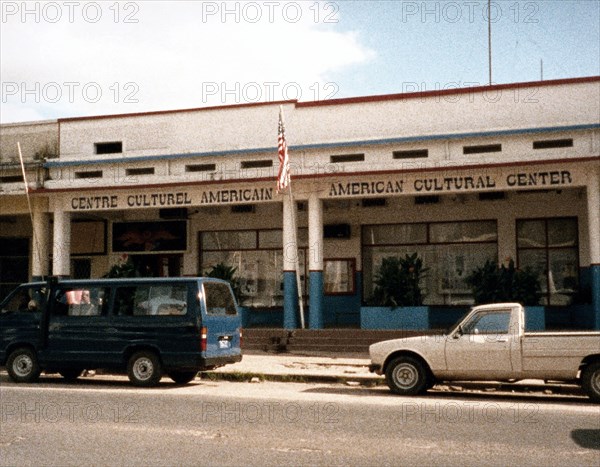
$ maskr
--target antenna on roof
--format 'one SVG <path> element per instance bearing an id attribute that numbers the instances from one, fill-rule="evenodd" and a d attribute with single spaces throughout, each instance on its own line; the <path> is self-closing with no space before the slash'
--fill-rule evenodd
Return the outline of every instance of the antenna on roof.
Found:
<path id="1" fill-rule="evenodd" d="M 540 81 L 543 81 L 544 77 L 543 79 L 543 59 L 540 59 Z"/>

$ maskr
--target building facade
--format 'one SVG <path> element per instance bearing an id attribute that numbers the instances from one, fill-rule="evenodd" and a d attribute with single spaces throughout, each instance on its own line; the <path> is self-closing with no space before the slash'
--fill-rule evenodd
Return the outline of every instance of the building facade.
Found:
<path id="1" fill-rule="evenodd" d="M 296 284 L 297 262 L 308 327 L 359 326 L 361 310 L 373 293 L 373 281 L 383 258 L 418 253 L 428 271 L 421 284 L 425 303 L 440 310 L 468 306 L 474 299 L 464 278 L 488 261 L 532 268 L 540 280 L 547 327 L 600 328 L 600 77 L 595 77 L 302 103 L 291 101 L 135 114 L 74 118 L 1 126 L 0 231 L 0 280 L 3 293 L 20 281 L 47 276 L 100 277 L 114 265 L 129 260 L 142 275 L 168 276 L 201 275 L 220 263 L 236 268 L 248 325 L 275 325 L 291 329 L 300 326 Z M 285 115 L 294 201 L 276 192 L 277 158 L 277 119 L 280 104 Z M 17 141 L 22 146 L 29 192 L 28 201 L 18 160 Z"/>

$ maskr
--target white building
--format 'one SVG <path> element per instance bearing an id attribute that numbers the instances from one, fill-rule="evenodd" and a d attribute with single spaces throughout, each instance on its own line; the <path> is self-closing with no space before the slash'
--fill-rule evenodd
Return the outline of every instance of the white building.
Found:
<path id="1" fill-rule="evenodd" d="M 253 322 L 298 327 L 291 201 L 276 191 L 278 109 L 283 105 L 292 170 L 292 186 L 298 209 L 300 274 L 311 327 L 358 325 L 362 305 L 371 296 L 375 272 L 383 257 L 418 253 L 429 270 L 422 286 L 426 304 L 440 308 L 473 303 L 465 277 L 488 260 L 503 264 L 512 258 L 520 268 L 530 267 L 537 271 L 544 291 L 541 304 L 550 306 L 545 318 L 549 327 L 565 325 L 600 328 L 600 76 L 411 94 L 403 94 L 300 103 L 292 101 L 122 115 L 100 116 L 1 126 L 0 230 L 0 278 L 3 293 L 17 282 L 47 276 L 101 277 L 126 254 L 142 273 L 157 275 L 200 275 L 220 262 L 236 267 L 243 286 L 242 304 L 250 309 Z M 32 207 L 31 221 L 17 154 L 17 140 L 24 151 Z"/>

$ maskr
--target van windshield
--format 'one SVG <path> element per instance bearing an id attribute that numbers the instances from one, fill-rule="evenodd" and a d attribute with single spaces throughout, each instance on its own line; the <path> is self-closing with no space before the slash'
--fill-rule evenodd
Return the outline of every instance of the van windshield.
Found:
<path id="1" fill-rule="evenodd" d="M 2 308 L 2 313 L 15 312 L 37 312 L 41 311 L 45 308 L 47 299 L 47 287 L 40 285 L 35 286 L 28 286 L 20 287 L 10 299 Z"/>

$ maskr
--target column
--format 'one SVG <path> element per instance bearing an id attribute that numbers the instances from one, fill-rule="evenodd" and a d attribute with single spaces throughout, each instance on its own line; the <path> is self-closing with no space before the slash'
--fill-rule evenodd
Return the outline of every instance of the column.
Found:
<path id="1" fill-rule="evenodd" d="M 49 216 L 45 211 L 39 200 L 35 200 L 33 208 L 32 244 L 32 281 L 38 281 L 43 280 L 49 273 Z"/>
<path id="2" fill-rule="evenodd" d="M 295 241 L 294 224 L 295 208 L 294 204 L 288 195 L 284 193 L 283 204 L 283 284 L 284 304 L 283 329 L 294 329 L 298 328 L 299 319 L 298 315 L 299 311 L 298 302 L 298 292 L 296 280 L 296 256 L 298 253 L 297 245 Z"/>
<path id="3" fill-rule="evenodd" d="M 199 271 L 199 243 L 198 232 L 200 229 L 196 227 L 195 218 L 189 224 L 188 228 L 190 233 L 189 235 L 192 239 L 189 243 L 190 245 L 188 250 L 183 255 L 182 275 L 186 276 L 194 276 L 203 275 L 203 271 Z"/>
<path id="4" fill-rule="evenodd" d="M 70 256 L 71 234 L 71 213 L 60 210 L 54 212 L 54 223 L 53 256 L 53 263 L 52 272 L 54 276 L 67 277 L 70 275 Z"/>
<path id="5" fill-rule="evenodd" d="M 323 323 L 324 293 L 323 270 L 323 214 L 322 201 L 319 197 L 317 192 L 312 192 L 309 197 L 308 204 L 309 211 L 308 214 L 309 246 L 308 253 L 309 257 L 308 260 L 310 284 L 310 298 L 309 329 L 323 329 Z"/>
<path id="6" fill-rule="evenodd" d="M 589 173 L 587 189 L 588 226 L 589 234 L 590 273 L 591 282 L 593 315 L 595 320 L 595 329 L 600 329 L 600 179 L 600 175 L 598 171 Z"/>
<path id="7" fill-rule="evenodd" d="M 512 209 L 501 209 L 495 213 L 497 221 L 498 235 L 498 263 L 508 265 L 508 259 L 512 259 L 517 264 L 517 249 L 516 216 Z"/>

